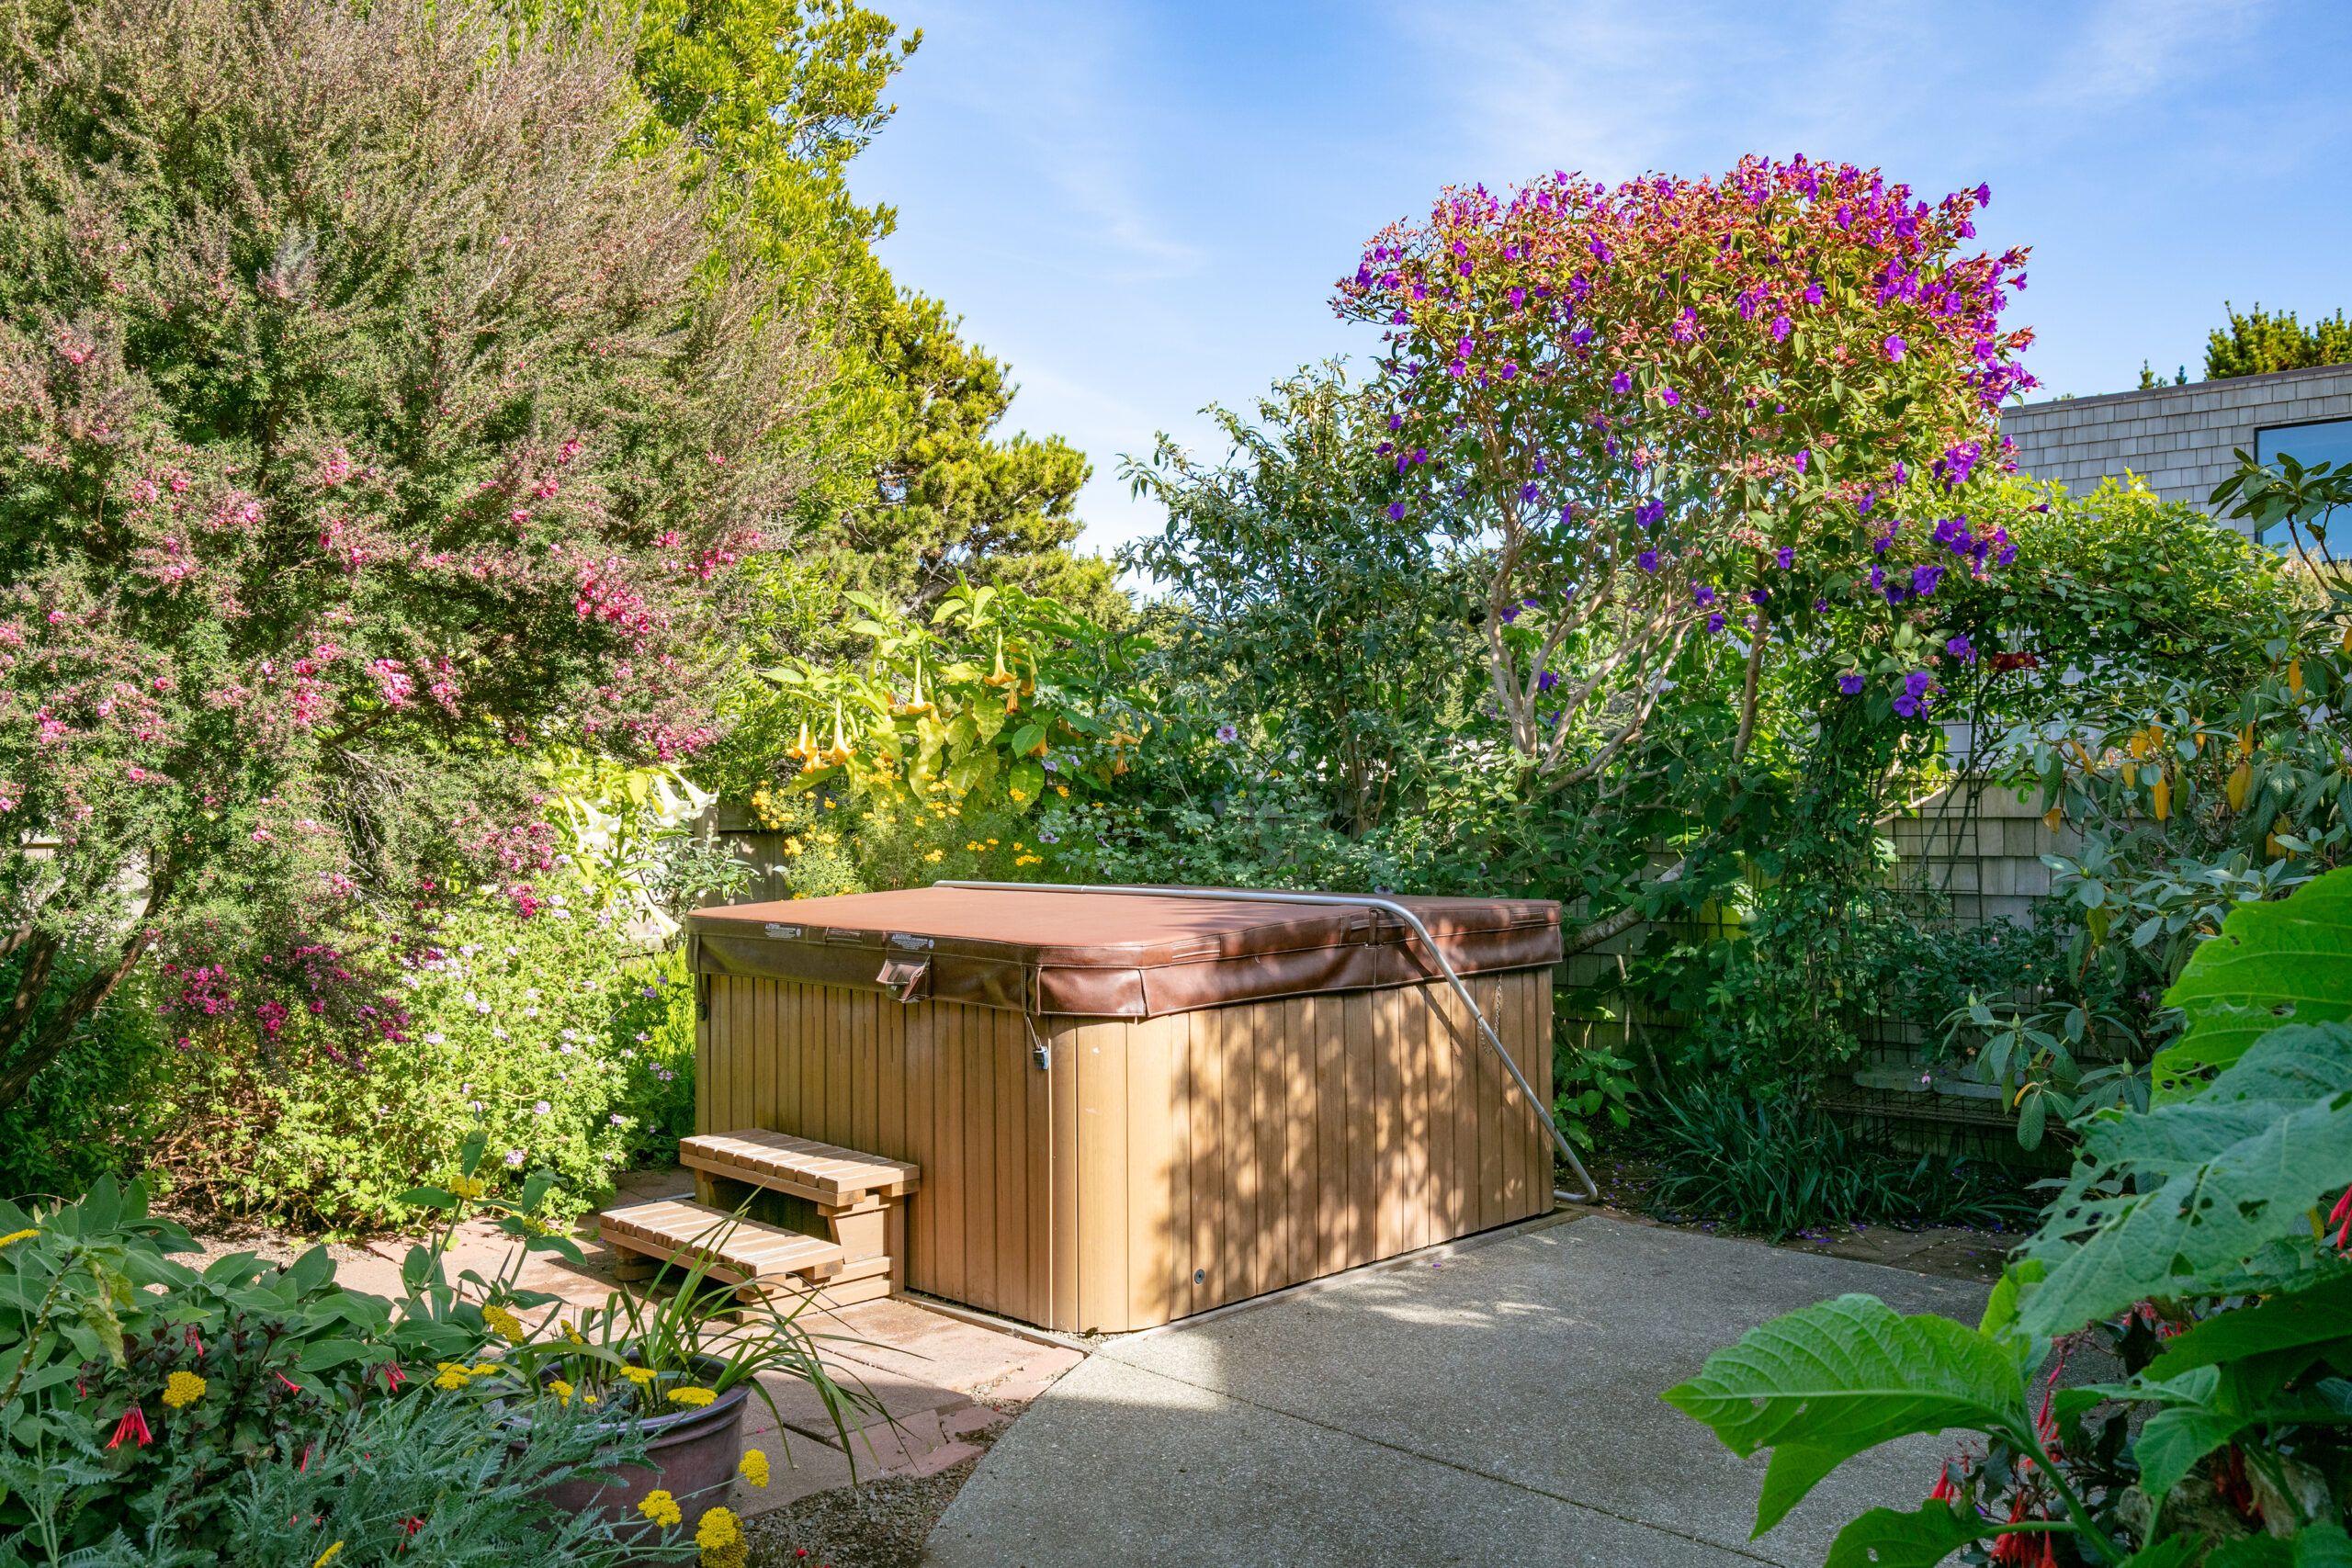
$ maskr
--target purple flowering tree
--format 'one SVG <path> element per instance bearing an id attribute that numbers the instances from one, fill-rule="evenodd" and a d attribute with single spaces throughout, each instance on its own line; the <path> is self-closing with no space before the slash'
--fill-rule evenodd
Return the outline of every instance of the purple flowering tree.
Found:
<path id="1" fill-rule="evenodd" d="M 235 1013 L 267 1036 L 315 1018 L 352 1043 L 400 1027 L 355 950 L 447 893 L 492 886 L 526 908 L 555 850 L 526 754 L 549 738 L 623 758 L 680 758 L 710 739 L 707 680 L 739 558 L 761 547 L 802 485 L 796 423 L 815 394 L 816 355 L 756 270 L 721 253 L 674 157 L 629 155 L 639 126 L 627 39 L 527 39 L 401 0 L 360 10 L 295 0 L 263 27 L 226 0 L 158 13 L 134 0 L 85 0 L 11 33 L 0 305 L 0 1106 L 14 1100 L 147 953 L 166 972 L 165 1008 L 193 1022 Z"/>
<path id="2" fill-rule="evenodd" d="M 2022 250 L 1994 256 L 1969 250 L 1984 188 L 1928 202 L 1870 169 L 1750 158 L 1719 179 L 1643 178 L 1611 187 L 1562 172 L 1499 197 L 1483 188 L 1446 190 L 1423 222 L 1398 222 L 1376 234 L 1334 300 L 1340 315 L 1381 327 L 1395 399 L 1383 453 L 1408 488 L 1393 513 L 1475 543 L 1489 564 L 1484 626 L 1492 703 L 1533 792 L 1594 790 L 1647 730 L 1695 652 L 1722 649 L 1736 675 L 1735 766 L 1753 744 L 1769 684 L 1791 682 L 1909 721 L 1931 712 L 1942 661 L 1970 654 L 1937 627 L 1936 592 L 1948 574 L 1995 570 L 2013 553 L 2005 535 L 1968 522 L 1977 487 L 2005 467 L 1996 415 L 2002 400 L 2033 384 L 2015 360 L 2031 334 L 1999 325 L 2010 291 L 2024 287 Z M 1574 939 L 1589 946 L 1633 922 L 1629 908 Z"/>

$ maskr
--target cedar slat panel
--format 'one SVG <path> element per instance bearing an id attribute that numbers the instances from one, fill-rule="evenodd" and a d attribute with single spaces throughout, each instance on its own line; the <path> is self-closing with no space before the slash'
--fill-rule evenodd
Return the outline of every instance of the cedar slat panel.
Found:
<path id="1" fill-rule="evenodd" d="M 965 1211 L 972 1197 L 969 1165 L 964 1134 L 964 1110 L 967 1089 L 964 1043 L 967 1010 L 960 1007 L 936 1008 L 938 1032 L 937 1091 L 933 1101 L 938 1158 L 944 1172 L 952 1173 L 952 1180 L 942 1182 L 937 1190 L 941 1198 L 936 1235 L 944 1292 L 955 1300 L 967 1300 L 970 1276 L 965 1247 Z"/>
<path id="2" fill-rule="evenodd" d="M 991 1311 L 999 1309 L 998 1277 L 999 1243 L 995 1224 L 998 1169 L 995 1102 L 998 1088 L 997 1020 L 1004 1015 L 989 1010 L 958 1009 L 964 1013 L 962 1055 L 966 1083 L 961 1109 L 966 1185 L 964 1197 L 966 1275 L 970 1302 Z"/>
<path id="3" fill-rule="evenodd" d="M 1064 1021 L 1051 1042 L 1051 1219 L 1052 1313 L 1048 1326 L 1069 1331 L 1080 1327 L 1079 1219 L 1080 1201 L 1079 1161 L 1079 1064 L 1084 1043 L 1084 1026 Z"/>
<path id="4" fill-rule="evenodd" d="M 827 1142 L 846 1145 L 851 1143 L 854 1083 L 854 1044 L 852 1031 L 836 998 L 818 987 L 814 998 L 825 1010 L 825 1054 L 826 1094 L 821 1129 L 815 1135 Z"/>
<path id="5" fill-rule="evenodd" d="M 1052 1324 L 1053 1151 L 1052 1076 L 1049 1071 L 1028 1066 L 1026 1029 L 1023 1032 L 1023 1128 L 1022 1140 L 1027 1175 L 1025 1307 L 1019 1315 L 1033 1323 Z"/>
<path id="6" fill-rule="evenodd" d="M 944 1296 L 947 1293 L 938 1269 L 936 1222 L 939 1190 L 944 1178 L 934 1124 L 938 1017 L 941 1010 L 931 1005 L 909 1009 L 905 1023 L 908 1156 L 922 1165 L 932 1178 L 928 1190 L 910 1199 L 907 1221 L 910 1286 Z"/>
<path id="7" fill-rule="evenodd" d="M 1479 1130 L 1479 1161 L 1478 1165 L 1479 1229 L 1490 1228 L 1504 1222 L 1502 1139 L 1504 1100 L 1509 1077 L 1482 1033 L 1472 1021 L 1469 1024 L 1481 1070 L 1476 1108 Z M 1496 1011 L 1496 987 L 1482 976 L 1469 982 L 1481 1010 L 1491 1021 Z"/>
<path id="8" fill-rule="evenodd" d="M 1081 1328 L 1117 1331 L 1127 1326 L 1129 1308 L 1126 1287 L 1126 1026 L 1091 1022 L 1079 1032 L 1077 1087 L 1078 1270 L 1078 1313 Z"/>
<path id="9" fill-rule="evenodd" d="M 1377 1125 L 1374 1105 L 1377 1048 L 1371 999 L 1363 993 L 1351 993 L 1344 998 L 1343 1028 L 1348 1117 L 1350 1226 L 1347 1263 L 1351 1268 L 1371 1261 L 1377 1254 L 1375 1233 L 1378 1201 L 1376 1175 Z"/>
<path id="10" fill-rule="evenodd" d="M 1225 1213 L 1219 1247 L 1226 1301 L 1239 1300 L 1256 1293 L 1256 1233 L 1259 1190 L 1256 1125 L 1254 1119 L 1255 1073 L 1248 1047 L 1248 1031 L 1239 1010 L 1218 1010 L 1216 1036 L 1222 1092 L 1220 1123 L 1226 1175 Z"/>
<path id="11" fill-rule="evenodd" d="M 716 979 L 697 975 L 689 977 L 697 987 L 695 1013 L 695 1128 L 696 1132 L 709 1131 L 712 1125 L 711 1094 L 714 1062 L 712 1021 L 705 1015 L 703 998 L 708 992 L 700 987 L 716 988 Z"/>
<path id="12" fill-rule="evenodd" d="M 1164 1016 L 1129 1027 L 1122 1056 L 1125 1079 L 1122 1100 L 1125 1122 L 1125 1192 L 1126 1303 L 1124 1322 L 1130 1325 L 1161 1323 L 1174 1315 L 1172 1246 L 1173 1138 L 1170 1120 L 1179 1111 L 1173 1091 L 1174 1066 L 1170 1047 L 1171 1027 L 1181 1027 L 1181 1019 Z"/>
<path id="13" fill-rule="evenodd" d="M 1498 1086 L 1498 1133 L 1502 1177 L 1503 1221 L 1516 1221 L 1530 1213 L 1527 1190 L 1529 1174 L 1527 1128 L 1534 1118 L 1531 1102 L 1506 1070 Z M 1495 986 L 1497 1007 L 1495 1021 L 1497 1032 L 1522 1073 L 1526 1071 L 1524 1034 L 1524 990 L 1513 976 L 1501 976 Z"/>
<path id="14" fill-rule="evenodd" d="M 1406 1190 L 1403 1195 L 1404 1244 L 1408 1248 L 1428 1246 L 1432 1239 L 1429 1197 L 1431 1176 L 1431 1116 L 1430 1068 L 1432 1043 L 1428 1011 L 1399 997 L 1387 1006 L 1402 1045 L 1400 1074 L 1403 1094 Z"/>
<path id="15" fill-rule="evenodd" d="M 903 1159 L 907 1142 L 906 1029 L 908 1009 L 893 1003 L 880 1006 L 877 1033 L 877 1122 L 874 1148 L 878 1152 Z"/>
<path id="16" fill-rule="evenodd" d="M 1376 1212 L 1374 1221 L 1375 1257 L 1390 1257 L 1408 1246 L 1403 1213 L 1407 1182 L 1401 1033 L 1402 1009 L 1393 1004 L 1396 998 L 1382 997 L 1372 1007 L 1374 1107 Z"/>
<path id="17" fill-rule="evenodd" d="M 1293 1283 L 1315 1278 L 1319 1272 L 1317 1183 L 1316 1046 L 1312 1017 L 1306 998 L 1286 998 L 1280 1003 L 1284 1084 L 1286 1222 L 1288 1247 L 1283 1270 L 1285 1280 Z"/>
<path id="18" fill-rule="evenodd" d="M 1257 1222 L 1253 1243 L 1252 1276 L 1257 1292 L 1281 1288 L 1286 1281 L 1288 1201 L 1284 1164 L 1286 1134 L 1279 1008 L 1260 1004 L 1242 1012 L 1242 1051 L 1253 1078 L 1251 1108 L 1255 1133 Z"/>
<path id="19" fill-rule="evenodd" d="M 1548 1109 L 1554 1104 L 1555 1091 L 1553 1074 L 1555 1056 L 1555 996 L 1550 970 L 1530 971 L 1525 978 L 1534 996 L 1535 1009 L 1531 1044 L 1535 1056 L 1533 1077 L 1542 1103 Z M 1555 1150 L 1547 1132 L 1540 1128 L 1535 1130 L 1538 1213 L 1549 1213 L 1553 1206 Z"/>
<path id="20" fill-rule="evenodd" d="M 1190 1258 L 1193 1270 L 1202 1276 L 1192 1287 L 1192 1311 L 1204 1311 L 1225 1300 L 1228 1278 L 1221 1251 L 1225 1231 L 1224 1207 L 1227 1164 L 1220 1134 L 1222 1091 L 1220 1026 L 1214 1011 L 1185 1014 L 1186 1031 L 1188 1146 L 1192 1162 Z"/>
<path id="21" fill-rule="evenodd" d="M 1314 1045 L 1316 1087 L 1316 1145 L 1317 1168 L 1316 1264 L 1318 1275 L 1345 1268 L 1349 1235 L 1347 1104 L 1344 1057 L 1344 1001 L 1338 997 L 1323 996 L 1306 998 Z"/>
<path id="22" fill-rule="evenodd" d="M 1027 1279 L 1027 1152 L 1024 1138 L 1025 1086 L 1023 1076 L 1034 1069 L 1027 1065 L 1022 1021 L 1011 1014 L 994 1014 L 990 1053 L 995 1063 L 992 1139 L 997 1163 L 989 1239 L 996 1258 L 998 1310 L 1009 1315 L 1025 1315 Z"/>
<path id="23" fill-rule="evenodd" d="M 1459 1090 L 1460 1068 L 1458 1044 L 1431 997 L 1425 993 L 1411 1003 L 1428 1042 L 1430 1122 L 1428 1219 L 1432 1240 L 1451 1239 L 1457 1235 L 1459 1180 L 1456 1166 L 1454 1102 Z"/>

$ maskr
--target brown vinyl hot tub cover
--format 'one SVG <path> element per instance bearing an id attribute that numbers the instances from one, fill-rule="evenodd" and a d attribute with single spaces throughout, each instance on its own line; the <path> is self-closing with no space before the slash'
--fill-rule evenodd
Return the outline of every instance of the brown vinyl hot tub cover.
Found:
<path id="1" fill-rule="evenodd" d="M 686 917 L 692 965 L 696 972 L 892 991 L 907 1000 L 935 998 L 1036 1013 L 1136 1019 L 1263 998 L 1406 985 L 1438 978 L 1442 973 L 1407 925 L 1388 912 L 1355 907 L 1237 902 L 1184 897 L 991 890 L 937 887 L 703 909 Z M 1559 905 L 1547 901 L 1408 897 L 1397 900 L 1423 921 L 1462 974 L 1548 965 L 1560 958 Z"/>

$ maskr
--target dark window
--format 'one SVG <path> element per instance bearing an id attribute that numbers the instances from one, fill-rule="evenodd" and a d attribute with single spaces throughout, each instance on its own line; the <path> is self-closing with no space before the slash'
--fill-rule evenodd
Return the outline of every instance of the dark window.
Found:
<path id="1" fill-rule="evenodd" d="M 2258 462 L 2275 466 L 2281 455 L 2290 455 L 2306 468 L 2324 463 L 2335 464 L 2339 469 L 2352 469 L 2352 418 L 2267 428 L 2256 432 L 2256 456 Z M 2269 543 L 2275 525 L 2256 535 L 2257 542 Z"/>

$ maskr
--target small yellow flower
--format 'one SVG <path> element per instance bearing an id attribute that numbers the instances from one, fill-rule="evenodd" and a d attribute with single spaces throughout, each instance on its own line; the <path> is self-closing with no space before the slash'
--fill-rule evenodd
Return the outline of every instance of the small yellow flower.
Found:
<path id="1" fill-rule="evenodd" d="M 702 1562 L 708 1568 L 743 1568 L 748 1557 L 748 1550 L 739 1524 L 731 1511 L 723 1506 L 710 1508 L 703 1517 L 696 1530 L 696 1542 L 703 1549 Z"/>
<path id="2" fill-rule="evenodd" d="M 924 857 L 926 862 L 932 863 L 937 863 L 944 860 L 945 851 L 934 848 L 927 852 Z"/>
<path id="3" fill-rule="evenodd" d="M 747 1449 L 739 1461 L 739 1470 L 748 1483 L 757 1488 L 764 1489 L 770 1482 L 770 1462 L 764 1451 L 757 1449 Z"/>
<path id="4" fill-rule="evenodd" d="M 693 1385 L 682 1385 L 667 1391 L 667 1398 L 675 1403 L 694 1407 L 707 1406 L 717 1398 L 716 1393 L 710 1389 Z"/>
<path id="5" fill-rule="evenodd" d="M 446 1185 L 446 1190 L 458 1198 L 469 1200 L 481 1197 L 487 1190 L 487 1184 L 480 1179 L 460 1176 L 450 1180 Z"/>
<path id="6" fill-rule="evenodd" d="M 586 1342 L 576 1327 L 567 1320 L 560 1323 L 560 1331 L 568 1342 L 575 1346 L 584 1346 Z"/>
<path id="7" fill-rule="evenodd" d="M 568 1382 L 560 1379 L 552 1379 L 546 1385 L 547 1391 L 555 1394 L 564 1406 L 568 1407 L 575 1392 L 574 1385 Z"/>
<path id="8" fill-rule="evenodd" d="M 203 1377 L 180 1369 L 169 1374 L 161 1401 L 169 1408 L 180 1408 L 195 1402 L 206 1393 L 208 1384 Z"/>
<path id="9" fill-rule="evenodd" d="M 483 1308 L 482 1315 L 487 1325 L 510 1343 L 521 1344 L 526 1337 L 523 1325 L 513 1312 L 502 1305 L 493 1303 Z"/>
<path id="10" fill-rule="evenodd" d="M 501 1369 L 497 1363 L 485 1360 L 477 1363 L 468 1370 L 473 1376 L 485 1376 L 496 1374 Z"/>
<path id="11" fill-rule="evenodd" d="M 9 1246 L 18 1241 L 33 1237 L 40 1234 L 37 1227 L 18 1230 L 0 1237 L 0 1248 Z"/>
<path id="12" fill-rule="evenodd" d="M 642 1367 L 622 1367 L 619 1374 L 637 1385 L 642 1386 L 652 1382 L 657 1375 L 652 1370 Z"/>
<path id="13" fill-rule="evenodd" d="M 1068 798 L 1069 792 L 1069 787 L 1065 784 L 1057 784 L 1055 788 L 1057 795 L 1063 798 Z"/>
<path id="14" fill-rule="evenodd" d="M 670 1492 L 662 1489 L 657 1489 L 650 1492 L 638 1505 L 638 1511 L 657 1525 L 666 1528 L 675 1526 L 683 1520 L 682 1511 Z"/>
<path id="15" fill-rule="evenodd" d="M 470 1380 L 469 1374 L 466 1369 L 454 1363 L 443 1362 L 437 1364 L 437 1375 L 434 1381 L 434 1387 L 453 1391 L 467 1386 Z"/>
<path id="16" fill-rule="evenodd" d="M 345 1542 L 339 1539 L 323 1551 L 314 1562 L 311 1568 L 321 1568 L 342 1551 Z"/>

